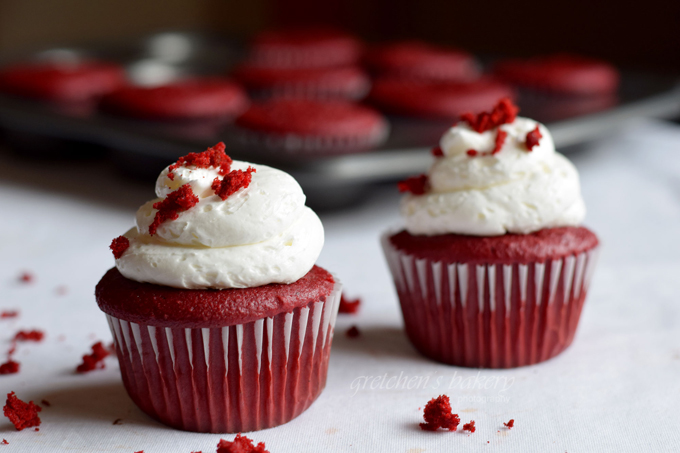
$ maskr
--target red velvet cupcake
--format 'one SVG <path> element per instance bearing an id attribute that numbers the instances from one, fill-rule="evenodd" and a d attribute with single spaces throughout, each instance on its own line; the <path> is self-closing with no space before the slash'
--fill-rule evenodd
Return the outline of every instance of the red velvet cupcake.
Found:
<path id="1" fill-rule="evenodd" d="M 400 191 L 409 192 L 402 201 L 401 210 L 406 222 L 405 230 L 384 234 L 382 245 L 397 288 L 407 334 L 414 346 L 425 356 L 447 364 L 471 367 L 506 368 L 534 364 L 558 355 L 572 342 L 597 257 L 598 240 L 595 234 L 580 225 L 585 215 L 577 171 L 568 160 L 556 152 L 549 132 L 543 125 L 527 118 L 516 117 L 517 109 L 505 98 L 490 112 L 464 115 L 463 120 L 445 133 L 435 151 L 436 160 L 428 174 L 408 179 L 399 184 Z"/>
<path id="2" fill-rule="evenodd" d="M 423 81 L 458 82 L 470 81 L 480 76 L 479 64 L 475 61 L 474 57 L 468 53 L 457 49 L 440 47 L 417 41 L 405 41 L 377 47 L 368 52 L 363 61 L 372 73 L 382 76 L 400 78 L 415 79 Z"/>
<path id="3" fill-rule="evenodd" d="M 245 110 L 249 101 L 243 89 L 238 85 L 226 79 L 214 78 L 195 78 L 155 87 L 128 86 L 119 89 L 105 97 L 102 101 L 102 108 L 123 115 L 146 119 L 175 120 L 225 118 L 232 118 Z"/>
<path id="4" fill-rule="evenodd" d="M 362 50 L 361 43 L 354 37 L 341 31 L 327 28 L 301 28 L 287 30 L 267 31 L 262 33 L 255 37 L 251 44 L 249 59 L 253 64 L 269 67 L 308 68 L 358 64 Z"/>
<path id="5" fill-rule="evenodd" d="M 323 228 L 317 216 L 306 205 L 301 188 L 291 176 L 273 168 L 231 160 L 224 152 L 223 143 L 202 153 L 192 153 L 163 170 L 155 186 L 158 198 L 142 206 L 137 213 L 137 226 L 111 243 L 117 267 L 108 271 L 96 287 L 96 296 L 100 309 L 106 313 L 114 339 L 124 385 L 133 401 L 148 415 L 174 428 L 200 432 L 242 432 L 263 429 L 286 423 L 307 409 L 325 387 L 332 336 L 341 294 L 340 283 L 327 271 L 314 265 L 323 244 Z"/>
<path id="6" fill-rule="evenodd" d="M 420 81 L 397 78 L 378 78 L 374 83 L 368 99 L 384 112 L 400 115 L 436 119 L 458 119 L 461 114 L 470 111 L 477 111 L 491 108 L 500 97 L 514 97 L 514 90 L 509 86 L 503 83 L 487 79 L 482 79 L 471 82 L 442 82 Z"/>
<path id="7" fill-rule="evenodd" d="M 534 90 L 562 95 L 576 96 L 608 95 L 616 92 L 619 82 L 619 73 L 613 66 L 603 61 L 575 55 L 558 54 L 549 56 L 526 59 L 510 59 L 497 62 L 494 67 L 494 72 L 499 78 L 516 85 Z"/>
<path id="8" fill-rule="evenodd" d="M 370 81 L 368 77 L 360 68 L 353 66 L 344 66 L 313 68 L 273 68 L 246 63 L 237 67 L 234 72 L 234 77 L 239 81 L 258 98 L 271 97 L 301 97 L 315 99 L 341 98 L 352 99 L 361 99 L 367 94 L 370 86 Z"/>
<path id="9" fill-rule="evenodd" d="M 372 109 L 346 101 L 335 100 L 331 101 L 318 101 L 298 99 L 275 99 L 268 101 L 254 104 L 234 122 L 240 130 L 242 139 L 245 143 L 270 149 L 294 152 L 323 153 L 343 153 L 364 151 L 381 144 L 386 139 L 388 132 L 388 124 L 382 115 Z"/>

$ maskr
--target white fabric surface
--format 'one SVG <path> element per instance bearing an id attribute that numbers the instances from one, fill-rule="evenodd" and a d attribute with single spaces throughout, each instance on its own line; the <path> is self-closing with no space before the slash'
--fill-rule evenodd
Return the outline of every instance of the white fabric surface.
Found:
<path id="1" fill-rule="evenodd" d="M 571 157 L 580 171 L 584 195 L 589 211 L 586 223 L 601 236 L 603 251 L 573 346 L 560 356 L 536 366 L 501 371 L 456 368 L 431 362 L 418 355 L 405 338 L 395 292 L 379 247 L 379 233 L 398 223 L 398 195 L 393 187 L 378 190 L 367 204 L 354 209 L 322 216 L 328 239 L 318 262 L 342 278 L 349 296 L 362 296 L 363 302 L 359 316 L 341 315 L 338 320 L 326 390 L 307 412 L 289 424 L 248 435 L 257 441 L 264 441 L 271 453 L 337 451 L 368 452 L 382 451 L 415 453 L 461 451 L 478 452 L 680 451 L 680 230 L 680 127 L 640 120 L 623 133 Z M 219 438 L 233 439 L 233 435 L 194 434 L 172 430 L 152 420 L 135 407 L 124 391 L 115 359 L 107 358 L 105 370 L 75 376 L 74 369 L 95 339 L 112 340 L 104 316 L 97 308 L 92 292 L 97 281 L 114 262 L 107 244 L 133 224 L 135 209 L 152 194 L 152 188 L 119 180 L 98 164 L 32 164 L 0 155 L 0 309 L 21 309 L 18 320 L 0 320 L 0 352 L 9 347 L 9 339 L 20 328 L 41 328 L 48 334 L 43 343 L 21 343 L 15 358 L 23 365 L 18 375 L 0 376 L 0 400 L 11 390 L 24 400 L 49 400 L 53 406 L 43 409 L 41 430 L 17 432 L 6 418 L 0 418 L 0 439 L 7 439 L 9 446 L 0 445 L 0 452 L 214 452 Z M 476 420 L 476 433 L 422 432 L 418 427 L 426 401 L 445 392 L 463 421 Z M 422 377 L 416 388 L 387 388 L 390 376 Z M 22 269 L 35 273 L 36 283 L 27 286 L 16 281 Z M 358 325 L 363 335 L 355 340 L 343 335 L 351 324 Z M 355 389 L 368 377 L 385 376 L 384 382 L 367 380 L 365 388 Z M 509 432 L 501 424 L 514 417 L 516 427 Z M 64 296 L 55 291 L 62 284 L 69 289 Z M 111 425 L 119 417 L 123 424 Z"/>

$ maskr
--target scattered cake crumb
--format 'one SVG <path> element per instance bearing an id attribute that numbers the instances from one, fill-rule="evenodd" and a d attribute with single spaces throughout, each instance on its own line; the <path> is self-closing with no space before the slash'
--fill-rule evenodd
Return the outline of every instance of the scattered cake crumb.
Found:
<path id="1" fill-rule="evenodd" d="M 342 294 L 339 306 L 339 313 L 354 314 L 358 312 L 361 302 L 361 298 L 352 299 L 346 298 L 344 294 Z"/>
<path id="2" fill-rule="evenodd" d="M 15 392 L 9 392 L 7 396 L 6 404 L 3 409 L 4 414 L 12 423 L 19 432 L 25 428 L 36 427 L 42 423 L 37 413 L 43 409 L 31 402 L 27 403 L 17 398 Z"/>
<path id="3" fill-rule="evenodd" d="M 232 442 L 221 439 L 217 446 L 217 453 L 271 453 L 265 449 L 265 445 L 262 441 L 255 446 L 254 447 L 253 440 L 240 434 L 238 434 Z"/>
<path id="4" fill-rule="evenodd" d="M 21 273 L 19 277 L 19 281 L 25 283 L 33 283 L 35 280 L 35 275 L 28 271 L 25 271 Z"/>
<path id="5" fill-rule="evenodd" d="M 153 208 L 157 210 L 153 221 L 149 227 L 149 233 L 151 236 L 155 235 L 158 227 L 164 222 L 170 220 L 175 220 L 179 217 L 179 213 L 187 210 L 194 206 L 199 202 L 199 198 L 194 194 L 190 184 L 183 184 L 179 189 L 172 192 L 163 200 L 153 204 Z"/>
<path id="6" fill-rule="evenodd" d="M 542 137 L 542 135 L 539 130 L 538 124 L 533 130 L 527 133 L 525 140 L 525 144 L 528 151 L 532 151 L 532 147 L 539 145 L 539 142 Z"/>
<path id="7" fill-rule="evenodd" d="M 0 365 L 0 375 L 17 374 L 20 370 L 20 363 L 19 363 L 15 361 L 10 358 L 8 361 Z"/>
<path id="8" fill-rule="evenodd" d="M 350 338 L 354 338 L 359 337 L 361 333 L 357 326 L 353 325 L 346 331 L 346 336 Z"/>
<path id="9" fill-rule="evenodd" d="M 463 430 L 466 431 L 470 431 L 468 432 L 473 433 L 476 431 L 475 422 L 476 421 L 472 420 L 470 422 L 463 425 Z"/>
<path id="10" fill-rule="evenodd" d="M 431 151 L 432 155 L 436 157 L 443 157 L 444 155 L 442 148 L 439 146 L 435 146 Z"/>
<path id="11" fill-rule="evenodd" d="M 6 439 L 2 439 L 2 443 L 1 441 L 0 444 L 5 445 L 9 445 L 9 443 Z"/>
<path id="12" fill-rule="evenodd" d="M 420 423 L 420 429 L 428 431 L 435 431 L 440 428 L 447 429 L 451 431 L 456 431 L 460 421 L 458 414 L 453 414 L 450 404 L 450 398 L 446 395 L 440 395 L 439 397 L 431 399 L 426 405 L 423 413 L 423 417 L 426 423 Z"/>
<path id="13" fill-rule="evenodd" d="M 77 366 L 76 371 L 78 373 L 86 373 L 97 369 L 101 369 L 105 368 L 104 359 L 112 353 L 104 347 L 102 342 L 96 342 L 91 348 L 93 353 L 89 354 L 83 355 L 83 362 Z"/>
<path id="14" fill-rule="evenodd" d="M 19 316 L 19 311 L 17 310 L 7 310 L 0 312 L 0 319 L 6 319 L 15 318 Z"/>
<path id="15" fill-rule="evenodd" d="M 247 188 L 250 184 L 252 180 L 252 173 L 256 172 L 256 169 L 252 167 L 248 167 L 246 171 L 238 170 L 231 171 L 231 172 L 224 176 L 222 180 L 218 178 L 214 179 L 211 187 L 215 193 L 217 195 L 223 200 L 225 200 L 234 193 L 243 188 Z"/>
<path id="16" fill-rule="evenodd" d="M 482 133 L 504 124 L 512 123 L 515 119 L 520 109 L 508 98 L 503 98 L 495 105 L 491 112 L 482 112 L 477 114 L 467 113 L 461 115 L 461 120 L 467 123 L 475 132 Z"/>
<path id="17" fill-rule="evenodd" d="M 511 429 L 514 427 L 514 419 L 510 419 L 507 423 L 503 423 L 506 428 Z"/>
<path id="18" fill-rule="evenodd" d="M 233 161 L 225 152 L 226 147 L 224 143 L 220 142 L 214 146 L 209 148 L 205 151 L 198 153 L 190 153 L 185 156 L 179 158 L 176 163 L 170 166 L 168 176 L 169 180 L 174 180 L 174 175 L 173 171 L 182 166 L 187 167 L 192 166 L 198 168 L 219 168 L 219 175 L 225 175 L 229 173 Z"/>
<path id="19" fill-rule="evenodd" d="M 14 341 L 19 342 L 25 342 L 29 341 L 38 342 L 43 341 L 45 333 L 41 331 L 36 329 L 28 331 L 29 330 L 22 330 L 16 333 L 14 337 Z"/>
<path id="20" fill-rule="evenodd" d="M 129 247 L 130 243 L 129 239 L 124 236 L 120 236 L 113 239 L 111 243 L 109 248 L 110 248 L 113 254 L 115 259 L 120 259 Z"/>
<path id="21" fill-rule="evenodd" d="M 420 174 L 422 175 L 406 178 L 408 179 L 398 182 L 397 188 L 401 192 L 410 192 L 415 195 L 422 195 L 427 191 L 429 184 L 428 176 L 425 174 Z"/>
<path id="22" fill-rule="evenodd" d="M 41 402 L 42 405 L 48 407 L 52 406 L 51 405 L 51 403 L 45 399 L 42 399 Z"/>

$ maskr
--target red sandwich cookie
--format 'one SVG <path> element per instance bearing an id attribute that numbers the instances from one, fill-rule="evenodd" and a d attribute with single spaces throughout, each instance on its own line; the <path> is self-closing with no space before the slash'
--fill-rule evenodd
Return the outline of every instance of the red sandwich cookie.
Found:
<path id="1" fill-rule="evenodd" d="M 251 145 L 295 152 L 328 152 L 337 153 L 362 151 L 379 145 L 386 139 L 388 132 L 388 124 L 382 115 L 372 109 L 346 101 L 318 101 L 295 99 L 276 99 L 265 102 L 254 104 L 234 122 L 241 132 L 243 141 Z"/>
<path id="2" fill-rule="evenodd" d="M 514 99 L 515 93 L 511 87 L 503 83 L 488 79 L 482 79 L 471 82 L 427 82 L 394 78 L 382 78 L 375 80 L 368 99 L 379 108 L 387 113 L 408 116 L 445 119 L 449 120 L 459 118 L 464 112 L 490 109 L 499 98 L 509 97 Z"/>
<path id="3" fill-rule="evenodd" d="M 155 87 L 146 87 L 130 86 L 122 88 L 105 97 L 102 101 L 102 109 L 123 115 L 147 119 L 170 120 L 229 118 L 233 117 L 244 111 L 248 104 L 248 98 L 240 86 L 226 79 L 212 78 L 195 78 Z"/>
<path id="4" fill-rule="evenodd" d="M 359 61 L 362 50 L 362 45 L 355 37 L 341 31 L 325 28 L 302 28 L 298 29 L 271 31 L 264 32 L 255 37 L 251 44 L 249 59 L 254 64 L 270 67 L 319 67 L 355 64 Z"/>
<path id="5" fill-rule="evenodd" d="M 492 70 L 500 78 L 512 84 L 534 90 L 561 95 L 576 96 L 602 95 L 611 94 L 617 90 L 619 82 L 619 74 L 615 67 L 604 61 L 575 55 L 560 54 L 526 59 L 510 59 L 497 62 Z"/>
<path id="6" fill-rule="evenodd" d="M 359 67 L 349 66 L 313 68 L 276 68 L 266 67 L 245 63 L 235 69 L 234 77 L 239 81 L 257 97 L 298 97 L 322 99 L 333 98 L 360 99 L 366 95 L 370 86 L 370 81 L 365 73 Z"/>
<path id="7" fill-rule="evenodd" d="M 365 64 L 371 72 L 382 76 L 414 79 L 426 81 L 468 81 L 478 78 L 480 74 L 480 68 L 474 57 L 466 52 L 456 49 L 440 47 L 417 41 L 407 41 L 377 47 L 367 53 L 364 59 Z"/>

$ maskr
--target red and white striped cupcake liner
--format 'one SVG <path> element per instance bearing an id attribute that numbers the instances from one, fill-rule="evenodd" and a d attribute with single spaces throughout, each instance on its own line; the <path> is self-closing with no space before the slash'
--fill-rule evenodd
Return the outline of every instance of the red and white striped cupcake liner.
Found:
<path id="1" fill-rule="evenodd" d="M 130 396 L 140 409 L 152 417 L 169 426 L 188 431 L 219 433 L 233 433 L 253 431 L 273 427 L 290 421 L 309 407 L 325 387 L 331 344 L 340 301 L 341 285 L 337 280 L 330 296 L 306 306 L 248 323 L 214 328 L 198 328 L 164 327 L 131 322 L 107 315 L 114 340 L 124 384 Z"/>
<path id="2" fill-rule="evenodd" d="M 507 264 L 479 263 L 450 263 L 417 258 L 395 248 L 389 241 L 389 233 L 382 236 L 382 246 L 395 283 L 401 306 L 407 335 L 412 343 L 422 354 L 439 362 L 466 367 L 509 368 L 534 364 L 552 358 L 568 347 L 572 342 L 599 252 L 599 247 L 574 255 L 540 262 Z"/>

